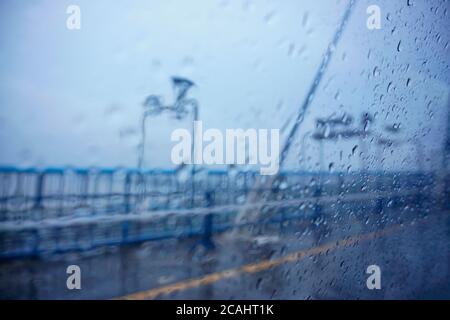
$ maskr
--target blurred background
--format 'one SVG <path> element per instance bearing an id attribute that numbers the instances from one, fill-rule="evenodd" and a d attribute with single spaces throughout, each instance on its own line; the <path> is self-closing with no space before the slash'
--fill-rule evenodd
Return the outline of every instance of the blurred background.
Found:
<path id="1" fill-rule="evenodd" d="M 116 297 L 182 299 L 450 299 L 450 272 L 449 169 L 450 143 L 449 0 L 305 1 L 198 0 L 188 1 L 45 1 L 0 2 L 0 266 L 0 299 L 103 299 Z M 179 127 L 191 130 L 194 118 L 202 121 L 205 128 L 281 129 L 281 171 L 276 176 L 261 176 L 253 165 L 175 166 L 171 160 L 171 132 Z M 82 290 L 69 290 L 66 286 L 68 265 L 81 266 Z M 378 264 L 382 273 L 381 290 L 368 290 L 366 267 Z M 369 29 L 366 22 L 374 15 L 366 9 L 373 4 L 379 7 L 381 28 Z M 74 13 L 67 8 L 74 5 L 79 9 L 80 29 L 66 26 Z M 192 285 L 191 279 L 202 279 L 213 274 L 215 279 Z M 223 276 L 225 270 L 234 270 L 233 276 Z"/>

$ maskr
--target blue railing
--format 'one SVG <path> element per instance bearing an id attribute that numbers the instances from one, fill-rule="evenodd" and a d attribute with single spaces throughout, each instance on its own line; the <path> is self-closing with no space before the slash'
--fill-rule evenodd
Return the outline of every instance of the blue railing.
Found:
<path id="1" fill-rule="evenodd" d="M 375 213 L 381 212 L 387 207 L 402 206 L 406 203 L 413 206 L 429 208 L 434 205 L 433 191 L 435 187 L 435 178 L 432 174 L 404 172 L 384 174 L 374 173 L 348 174 L 338 173 L 283 172 L 272 186 L 256 188 L 258 179 L 266 179 L 253 172 L 201 171 L 195 175 L 196 194 L 191 193 L 191 177 L 174 170 L 156 170 L 138 171 L 134 169 L 91 169 L 69 168 L 23 169 L 9 167 L 0 169 L 0 257 L 7 258 L 77 250 L 87 250 L 101 246 L 131 243 L 172 238 L 200 237 L 206 245 L 213 234 L 235 227 L 239 228 L 251 224 L 275 224 L 296 219 L 310 219 L 330 210 L 337 196 L 340 203 L 350 205 L 356 210 L 360 207 Z M 247 202 L 248 193 L 255 191 L 262 195 L 263 206 L 271 212 L 257 221 L 237 223 L 236 215 Z"/>

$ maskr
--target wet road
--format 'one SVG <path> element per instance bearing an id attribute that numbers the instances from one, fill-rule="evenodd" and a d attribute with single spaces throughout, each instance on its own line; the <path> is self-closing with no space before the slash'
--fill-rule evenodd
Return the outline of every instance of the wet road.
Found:
<path id="1" fill-rule="evenodd" d="M 450 286 L 449 212 L 442 212 L 419 217 L 416 212 L 403 212 L 399 215 L 395 212 L 390 213 L 397 218 L 370 222 L 356 215 L 327 217 L 319 224 L 311 224 L 308 219 L 288 222 L 277 225 L 262 226 L 226 232 L 212 237 L 216 248 L 208 251 L 200 243 L 200 239 L 170 240 L 104 248 L 82 253 L 70 253 L 39 258 L 1 262 L 0 289 L 2 299 L 105 299 L 116 298 L 149 299 L 365 299 L 450 298 L 447 290 Z M 66 286 L 66 267 L 72 263 L 81 267 L 82 290 L 68 290 Z M 381 268 L 381 290 L 369 290 L 366 286 L 366 267 L 374 264 Z"/>

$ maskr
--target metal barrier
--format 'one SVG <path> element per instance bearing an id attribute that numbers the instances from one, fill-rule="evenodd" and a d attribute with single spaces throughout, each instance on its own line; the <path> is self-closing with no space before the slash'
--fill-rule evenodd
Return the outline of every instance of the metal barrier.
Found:
<path id="1" fill-rule="evenodd" d="M 214 247 L 211 238 L 215 233 L 246 225 L 236 225 L 235 214 L 245 203 L 246 197 L 258 179 L 266 179 L 254 172 L 203 171 L 196 174 L 195 195 L 189 192 L 192 182 L 181 173 L 173 170 L 153 170 L 143 171 L 119 169 L 64 169 L 52 168 L 40 170 L 32 169 L 0 168 L 0 257 L 7 258 L 77 250 L 87 250 L 101 246 L 123 244 L 171 238 L 200 237 L 205 247 Z M 362 174 L 283 172 L 270 189 L 259 190 L 265 200 L 261 203 L 254 204 L 255 209 L 268 211 L 258 224 L 275 224 L 296 219 L 315 219 L 328 211 L 337 203 L 345 210 L 345 206 L 351 206 L 356 210 L 366 209 L 378 215 L 387 207 L 410 205 L 428 209 L 436 205 L 431 191 L 435 182 L 434 175 L 405 172 L 385 174 L 371 173 Z"/>

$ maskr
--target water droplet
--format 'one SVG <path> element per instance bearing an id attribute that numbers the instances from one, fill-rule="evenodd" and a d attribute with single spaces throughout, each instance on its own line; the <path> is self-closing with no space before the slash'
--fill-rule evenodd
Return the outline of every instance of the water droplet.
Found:
<path id="1" fill-rule="evenodd" d="M 401 39 L 398 43 L 397 48 L 397 52 L 401 52 L 402 48 L 401 50 Z"/>

